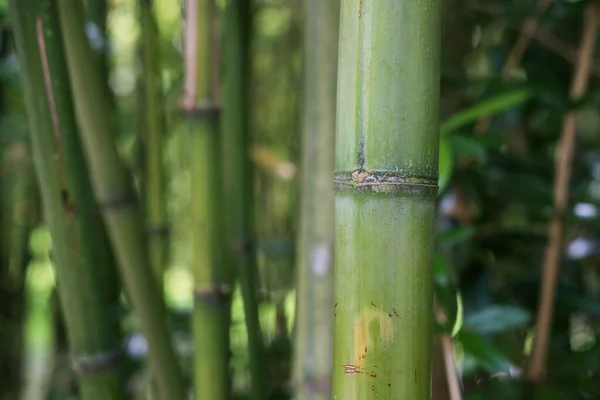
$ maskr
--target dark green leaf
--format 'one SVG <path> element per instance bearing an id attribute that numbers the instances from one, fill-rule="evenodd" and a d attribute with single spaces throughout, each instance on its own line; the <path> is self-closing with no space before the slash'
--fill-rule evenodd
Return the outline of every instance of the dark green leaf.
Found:
<path id="1" fill-rule="evenodd" d="M 452 147 L 449 141 L 442 138 L 440 142 L 439 157 L 439 180 L 438 178 L 439 193 L 443 192 L 450 181 L 451 176 L 453 171 L 453 156 Z"/>
<path id="2" fill-rule="evenodd" d="M 463 346 L 465 352 L 476 360 L 481 367 L 492 373 L 501 372 L 508 372 L 509 361 L 494 345 L 475 333 L 462 329 L 457 338 Z"/>
<path id="3" fill-rule="evenodd" d="M 445 245 L 454 245 L 467 240 L 475 233 L 475 228 L 471 227 L 460 227 L 441 233 L 437 235 L 437 243 Z"/>
<path id="4" fill-rule="evenodd" d="M 464 326 L 481 334 L 497 333 L 524 326 L 530 321 L 531 316 L 528 311 L 518 307 L 508 306 L 491 306 L 470 315 L 465 318 Z"/>

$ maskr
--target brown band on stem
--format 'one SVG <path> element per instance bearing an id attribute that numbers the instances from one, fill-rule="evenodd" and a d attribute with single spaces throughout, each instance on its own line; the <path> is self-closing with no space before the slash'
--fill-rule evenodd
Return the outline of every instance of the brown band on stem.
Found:
<path id="1" fill-rule="evenodd" d="M 238 237 L 234 239 L 233 240 L 231 244 L 232 248 L 236 253 L 245 254 L 249 252 L 252 248 L 253 243 L 251 239 L 247 237 Z"/>
<path id="2" fill-rule="evenodd" d="M 148 224 L 147 229 L 148 234 L 152 235 L 161 236 L 167 236 L 170 234 L 171 230 L 170 224 L 166 222 L 158 222 L 160 223 L 156 223 Z"/>
<path id="3" fill-rule="evenodd" d="M 118 369 L 121 357 L 121 352 L 114 352 L 112 353 L 106 353 L 89 356 L 79 356 L 71 358 L 71 366 L 73 371 L 79 376 L 93 374 Z"/>
<path id="4" fill-rule="evenodd" d="M 217 284 L 208 286 L 201 286 L 199 285 L 194 288 L 194 296 L 195 300 L 201 302 L 205 303 L 222 304 L 230 298 L 231 294 L 231 285 L 224 283 Z"/>
<path id="5" fill-rule="evenodd" d="M 102 211 L 106 211 L 130 207 L 135 206 L 137 199 L 135 193 L 131 191 L 128 191 L 112 197 L 111 197 L 98 201 L 98 205 Z"/>
<path id="6" fill-rule="evenodd" d="M 218 118 L 221 112 L 221 108 L 220 105 L 213 103 L 205 103 L 207 104 L 197 105 L 185 109 L 186 116 L 190 119 L 214 119 Z"/>

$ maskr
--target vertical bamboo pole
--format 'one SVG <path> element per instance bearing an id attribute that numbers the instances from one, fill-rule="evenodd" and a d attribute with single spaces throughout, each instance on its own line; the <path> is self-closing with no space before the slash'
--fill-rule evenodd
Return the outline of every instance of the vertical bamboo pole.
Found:
<path id="1" fill-rule="evenodd" d="M 229 338 L 231 295 L 231 274 L 223 262 L 222 179 L 218 125 L 219 107 L 216 101 L 214 80 L 216 76 L 214 57 L 214 40 L 212 27 L 216 10 L 213 0 L 188 0 L 186 12 L 185 73 L 185 96 L 182 103 L 190 121 L 190 147 L 193 155 L 191 168 L 192 184 L 192 215 L 194 251 L 192 268 L 195 280 L 195 302 L 193 316 L 193 331 L 195 344 L 194 359 L 194 385 L 196 398 L 220 400 L 230 398 L 229 359 Z"/>
<path id="2" fill-rule="evenodd" d="M 83 8 L 80 0 L 60 0 L 52 3 L 59 11 L 70 81 L 73 89 L 76 115 L 81 131 L 81 137 L 91 176 L 96 199 L 100 206 L 128 294 L 139 321 L 143 333 L 148 342 L 150 367 L 155 378 L 158 395 L 162 400 L 183 399 L 186 393 L 180 367 L 172 345 L 166 324 L 164 302 L 149 266 L 148 252 L 137 200 L 134 193 L 131 178 L 120 160 L 114 140 L 115 126 L 112 112 L 110 98 L 106 93 L 102 79 L 102 66 L 96 62 L 84 32 Z"/>
<path id="3" fill-rule="evenodd" d="M 429 399 L 430 383 L 432 331 L 432 263 L 435 207 L 437 191 L 439 75 L 441 4 L 438 0 L 342 0 L 338 80 L 335 170 L 335 249 L 334 362 L 333 399 Z"/>
<path id="4" fill-rule="evenodd" d="M 255 400 L 265 399 L 265 381 L 264 344 L 258 315 L 256 250 L 252 238 L 253 234 L 252 227 L 253 170 L 249 152 L 249 93 L 251 65 L 250 55 L 252 28 L 252 0 L 230 0 L 226 6 L 224 25 L 225 33 L 224 57 L 225 69 L 225 84 L 224 97 L 225 107 L 223 117 L 223 158 L 225 190 L 225 200 L 227 232 L 227 260 L 235 264 L 243 298 L 249 350 L 251 385 L 251 398 Z"/>
<path id="5" fill-rule="evenodd" d="M 315 399 L 330 400 L 333 362 L 333 290 L 334 193 L 331 177 L 333 173 L 336 102 L 336 85 L 340 2 L 336 0 L 307 0 L 305 4 L 304 73 L 303 127 L 301 140 L 300 215 L 297 251 L 297 286 L 296 325 L 294 355 L 294 380 L 297 399 Z"/>
<path id="6" fill-rule="evenodd" d="M 144 108 L 141 112 L 145 121 L 143 134 L 145 177 L 143 184 L 149 247 L 149 256 L 152 267 L 161 289 L 163 285 L 163 276 L 167 253 L 167 239 L 168 231 L 166 209 L 166 187 L 163 158 L 165 123 L 163 104 L 163 98 L 159 58 L 158 27 L 153 13 L 152 0 L 140 0 L 142 68 L 142 93 Z"/>
<path id="7" fill-rule="evenodd" d="M 85 400 L 104 399 L 124 399 L 124 390 L 118 367 L 120 352 L 116 313 L 111 314 L 111 304 L 107 289 L 107 259 L 97 246 L 96 235 L 101 224 L 97 217 L 90 184 L 77 133 L 61 39 L 57 11 L 48 1 L 15 1 L 10 3 L 28 111 L 32 124 L 32 144 L 37 174 L 41 189 L 44 213 L 52 235 L 59 294 L 66 325 L 73 370 L 77 373 L 81 398 Z"/>

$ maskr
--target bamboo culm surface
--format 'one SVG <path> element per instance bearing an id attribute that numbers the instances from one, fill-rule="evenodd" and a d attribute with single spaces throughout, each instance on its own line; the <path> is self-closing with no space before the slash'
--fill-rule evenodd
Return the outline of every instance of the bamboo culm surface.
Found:
<path id="1" fill-rule="evenodd" d="M 304 107 L 301 151 L 300 210 L 297 261 L 297 285 L 296 324 L 294 355 L 294 375 L 296 399 L 330 400 L 333 363 L 333 287 L 334 193 L 331 178 L 333 173 L 336 106 L 336 83 L 339 23 L 339 1 L 307 0 L 304 45 L 305 58 L 304 69 Z"/>
<path id="2" fill-rule="evenodd" d="M 436 0 L 341 0 L 335 163 L 335 219 L 334 362 L 333 399 L 407 399 L 422 400 L 430 397 L 430 382 L 432 331 L 432 263 L 435 209 L 437 192 L 439 135 L 438 130 L 440 33 L 440 2 Z"/>
<path id="3" fill-rule="evenodd" d="M 120 159 L 115 142 L 116 125 L 111 102 L 102 73 L 102 65 L 97 63 L 84 31 L 84 21 L 83 6 L 81 0 L 60 0 L 51 4 L 58 9 L 70 80 L 73 92 L 75 111 L 96 200 L 100 207 L 116 257 L 127 293 L 149 347 L 148 358 L 158 397 L 162 400 L 178 400 L 187 397 L 180 366 L 171 342 L 170 334 L 167 328 L 165 307 L 156 281 L 151 271 L 142 216 L 134 190 L 131 177 Z"/>
<path id="4" fill-rule="evenodd" d="M 80 395 L 83 400 L 124 399 L 125 395 L 118 367 L 120 353 L 118 324 L 115 304 L 108 288 L 114 281 L 109 257 L 105 255 L 96 237 L 102 225 L 97 213 L 76 127 L 66 66 L 64 60 L 57 12 L 50 1 L 18 0 L 10 3 L 14 29 L 28 113 L 31 121 L 31 137 L 36 169 L 41 192 L 44 215 L 52 236 L 58 290 L 66 325 L 73 370 L 77 373 Z"/>

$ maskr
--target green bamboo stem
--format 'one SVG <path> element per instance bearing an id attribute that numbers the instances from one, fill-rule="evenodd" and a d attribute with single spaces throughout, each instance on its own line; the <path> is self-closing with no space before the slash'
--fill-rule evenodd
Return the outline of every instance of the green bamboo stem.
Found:
<path id="1" fill-rule="evenodd" d="M 335 298 L 333 399 L 429 399 L 432 337 L 432 261 L 437 188 L 440 31 L 440 2 L 435 0 L 342 0 L 338 80 L 335 173 Z"/>
<path id="2" fill-rule="evenodd" d="M 297 252 L 297 284 L 296 325 L 294 353 L 294 381 L 297 399 L 331 400 L 331 381 L 333 370 L 333 291 L 334 191 L 331 182 L 334 160 L 334 149 L 337 60 L 340 4 L 337 0 L 307 0 L 304 35 L 304 78 L 303 125 L 301 141 L 300 213 Z"/>
<path id="3" fill-rule="evenodd" d="M 266 384 L 265 380 L 264 345 L 258 314 L 256 249 L 251 242 L 252 230 L 253 167 L 250 160 L 248 111 L 249 105 L 249 78 L 251 69 L 250 54 L 252 23 L 251 0 L 230 0 L 226 5 L 224 26 L 225 34 L 224 54 L 225 78 L 223 125 L 223 158 L 225 187 L 228 260 L 235 264 L 244 303 L 245 318 L 248 338 L 251 382 L 251 399 L 260 400 L 265 398 Z"/>
<path id="4" fill-rule="evenodd" d="M 144 120 L 142 138 L 144 146 L 144 167 L 145 171 L 143 184 L 149 248 L 149 256 L 152 268 L 161 288 L 163 287 L 163 276 L 167 254 L 167 235 L 168 231 L 166 209 L 166 184 L 164 171 L 163 154 L 165 126 L 163 99 L 158 50 L 158 29 L 152 7 L 153 2 L 149 0 L 140 0 L 142 68 L 142 95 L 144 107 L 142 112 Z"/>
<path id="5" fill-rule="evenodd" d="M 148 343 L 150 368 L 155 379 L 158 395 L 161 400 L 183 399 L 186 394 L 180 367 L 172 345 L 166 323 L 164 304 L 157 284 L 151 272 L 141 215 L 130 177 L 120 159 L 116 148 L 114 135 L 116 128 L 112 113 L 110 98 L 106 96 L 102 79 L 102 66 L 96 63 L 83 29 L 83 10 L 80 0 L 61 0 L 54 6 L 58 7 L 70 79 L 73 91 L 77 120 L 81 129 L 81 137 L 97 202 L 101 207 L 102 213 L 129 298 L 139 320 L 141 329 Z"/>
<path id="6" fill-rule="evenodd" d="M 223 261 L 222 178 L 220 153 L 221 145 L 218 135 L 218 106 L 215 102 L 214 81 L 216 72 L 214 68 L 214 39 L 212 27 L 216 9 L 212 0 L 188 0 L 187 5 L 185 55 L 186 64 L 184 109 L 189 118 L 191 139 L 190 144 L 192 154 L 191 179 L 193 238 L 194 249 L 192 270 L 195 278 L 193 322 L 193 330 L 195 346 L 194 357 L 194 380 L 195 398 L 220 400 L 230 398 L 231 394 L 229 374 L 229 339 L 232 274 Z"/>
<path id="7" fill-rule="evenodd" d="M 119 375 L 118 360 L 120 351 L 118 330 L 115 321 L 116 315 L 111 313 L 105 282 L 107 277 L 105 259 L 96 246 L 96 233 L 100 225 L 96 214 L 91 187 L 78 138 L 71 100 L 71 96 L 63 54 L 57 12 L 48 1 L 14 0 L 10 4 L 28 111 L 32 125 L 32 144 L 36 169 L 41 190 L 44 214 L 52 236 L 60 300 L 66 324 L 73 369 L 77 373 L 81 399 L 125 399 L 123 384 Z"/>

